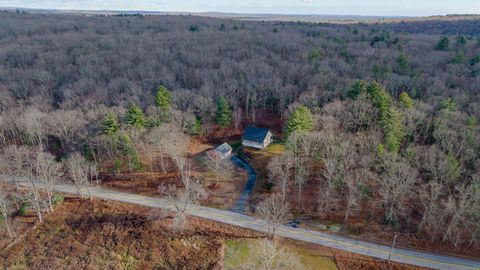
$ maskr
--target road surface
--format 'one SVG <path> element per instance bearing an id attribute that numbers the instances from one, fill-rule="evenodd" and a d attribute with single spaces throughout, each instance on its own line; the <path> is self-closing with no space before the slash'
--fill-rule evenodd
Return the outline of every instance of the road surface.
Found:
<path id="1" fill-rule="evenodd" d="M 234 204 L 229 210 L 241 214 L 245 213 L 246 208 L 248 204 L 249 198 L 255 183 L 256 179 L 256 173 L 254 169 L 246 162 L 240 158 L 236 156 L 231 156 L 231 160 L 234 164 L 242 169 L 247 172 L 248 177 L 247 182 L 244 187 L 240 195 L 240 196 Z"/>
<path id="2" fill-rule="evenodd" d="M 298 228 L 293 228 L 284 226 L 276 230 L 277 235 L 283 237 L 315 244 L 381 259 L 387 260 L 391 247 L 383 245 L 362 241 L 352 239 L 345 237 Z M 480 261 L 439 255 L 428 253 L 402 249 L 394 249 L 391 258 L 392 261 L 424 267 L 436 269 L 454 270 L 467 270 L 480 269 Z M 214 221 L 262 232 L 266 231 L 265 221 L 257 218 L 230 211 L 222 210 L 195 205 L 188 205 L 187 214 L 198 217 Z M 110 200 L 157 208 L 170 209 L 167 201 L 161 199 L 150 197 L 119 192 L 96 187 L 90 189 L 90 194 L 94 197 L 101 199 Z M 55 190 L 65 193 L 76 194 L 76 190 L 74 186 L 69 184 L 60 184 L 55 186 Z M 6 178 L 0 176 L 0 181 L 9 182 Z M 27 184 L 25 183 L 17 180 L 17 184 Z"/>

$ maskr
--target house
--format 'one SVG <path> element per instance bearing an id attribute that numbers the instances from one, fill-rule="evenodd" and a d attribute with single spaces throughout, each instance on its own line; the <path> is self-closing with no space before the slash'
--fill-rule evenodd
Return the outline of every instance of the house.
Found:
<path id="1" fill-rule="evenodd" d="M 224 143 L 207 152 L 207 154 L 210 158 L 223 160 L 224 159 L 228 157 L 232 154 L 232 148 L 228 143 Z"/>
<path id="2" fill-rule="evenodd" d="M 272 137 L 272 133 L 269 129 L 252 126 L 247 126 L 244 131 L 242 138 L 242 145 L 245 146 L 260 149 L 262 149 L 266 147 L 271 143 Z"/>

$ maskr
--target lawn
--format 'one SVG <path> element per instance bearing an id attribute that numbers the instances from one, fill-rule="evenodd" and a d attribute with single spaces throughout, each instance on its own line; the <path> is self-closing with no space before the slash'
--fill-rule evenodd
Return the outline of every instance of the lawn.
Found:
<path id="1" fill-rule="evenodd" d="M 226 268 L 233 269 L 239 268 L 240 266 L 244 265 L 248 262 L 254 253 L 260 240 L 252 239 L 235 239 L 226 241 L 225 250 L 225 257 L 224 264 Z M 297 257 L 305 270 L 336 270 L 338 269 L 332 259 L 317 252 L 287 243 L 283 243 L 282 247 L 287 249 L 288 252 L 291 253 Z"/>

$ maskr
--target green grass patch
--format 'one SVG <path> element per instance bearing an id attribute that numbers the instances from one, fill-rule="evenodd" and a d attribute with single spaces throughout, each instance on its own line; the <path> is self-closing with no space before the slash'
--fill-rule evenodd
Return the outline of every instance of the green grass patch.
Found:
<path id="1" fill-rule="evenodd" d="M 265 150 L 271 154 L 275 155 L 279 155 L 283 153 L 285 150 L 285 146 L 282 144 L 274 142 L 267 146 L 267 148 Z"/>
<path id="2" fill-rule="evenodd" d="M 225 268 L 236 269 L 251 261 L 251 259 L 258 246 L 260 240 L 248 239 L 236 239 L 232 240 L 227 240 L 225 247 Z M 311 250 L 293 245 L 288 244 L 284 244 L 282 248 L 286 248 L 288 252 L 295 255 L 303 266 L 303 269 L 308 270 L 315 270 L 319 269 L 324 270 L 338 270 L 332 258 L 323 255 Z"/>

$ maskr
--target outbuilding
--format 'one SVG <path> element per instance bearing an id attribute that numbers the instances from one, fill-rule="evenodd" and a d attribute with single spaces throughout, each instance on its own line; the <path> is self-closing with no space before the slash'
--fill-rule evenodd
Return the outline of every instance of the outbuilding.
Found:
<path id="1" fill-rule="evenodd" d="M 219 159 L 221 160 L 226 158 L 230 156 L 232 153 L 232 148 L 227 142 L 224 143 L 209 151 L 206 153 L 211 157 L 209 158 Z"/>
<path id="2" fill-rule="evenodd" d="M 268 128 L 264 128 L 252 126 L 247 126 L 244 131 L 242 138 L 242 144 L 243 146 L 250 147 L 258 149 L 262 149 L 266 147 L 271 143 L 272 139 L 272 133 Z"/>

